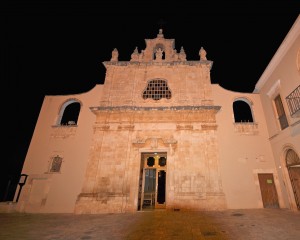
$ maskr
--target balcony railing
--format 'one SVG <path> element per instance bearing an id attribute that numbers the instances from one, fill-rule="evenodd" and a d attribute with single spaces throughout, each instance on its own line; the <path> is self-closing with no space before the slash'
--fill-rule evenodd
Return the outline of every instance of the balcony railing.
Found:
<path id="1" fill-rule="evenodd" d="M 236 133 L 243 135 L 257 135 L 259 133 L 258 128 L 258 123 L 250 122 L 235 122 L 234 125 L 234 129 Z"/>
<path id="2" fill-rule="evenodd" d="M 287 104 L 289 108 L 290 114 L 293 117 L 300 117 L 300 84 L 295 90 L 286 97 Z"/>

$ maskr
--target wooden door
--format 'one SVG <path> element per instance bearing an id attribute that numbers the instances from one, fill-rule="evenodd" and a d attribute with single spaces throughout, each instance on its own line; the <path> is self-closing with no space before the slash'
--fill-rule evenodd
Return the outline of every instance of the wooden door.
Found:
<path id="1" fill-rule="evenodd" d="M 298 166 L 293 166 L 288 168 L 291 182 L 293 189 L 295 199 L 297 206 L 298 209 L 300 209 L 300 167 Z"/>
<path id="2" fill-rule="evenodd" d="M 263 173 L 265 174 L 258 174 L 262 198 L 264 208 L 279 208 L 278 198 L 276 189 L 274 181 L 273 174 L 267 173 Z"/>

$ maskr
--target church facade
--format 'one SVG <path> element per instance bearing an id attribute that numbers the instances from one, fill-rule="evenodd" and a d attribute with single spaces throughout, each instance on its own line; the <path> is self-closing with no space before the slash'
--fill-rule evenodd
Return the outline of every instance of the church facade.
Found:
<path id="1" fill-rule="evenodd" d="M 118 49 L 113 49 L 111 60 L 103 62 L 106 68 L 105 84 L 96 86 L 88 92 L 80 94 L 45 97 L 22 171 L 27 177 L 16 207 L 17 211 L 24 212 L 77 213 L 75 214 L 130 212 L 158 209 L 180 210 L 214 210 L 248 208 L 284 208 L 299 209 L 300 186 L 292 186 L 293 182 L 288 173 L 288 165 L 277 161 L 272 143 L 275 137 L 270 140 L 269 113 L 265 111 L 266 103 L 260 91 L 252 93 L 244 93 L 229 91 L 216 84 L 212 84 L 210 76 L 213 63 L 202 46 L 199 51 L 199 60 L 188 60 L 183 47 L 178 52 L 175 48 L 175 40 L 165 38 L 160 29 L 158 35 L 152 39 L 145 39 L 146 48 L 140 52 L 136 47 L 129 61 L 118 61 Z M 288 116 L 287 121 L 293 124 L 293 134 L 288 136 L 292 143 L 295 162 L 293 169 L 295 176 L 299 174 L 300 166 L 299 156 L 300 150 L 299 117 Z M 299 53 L 299 32 L 293 48 Z M 239 112 L 247 112 L 247 117 L 243 119 L 239 117 Z M 299 77 L 299 70 L 296 69 L 295 78 Z M 292 87 L 297 87 L 297 79 Z M 282 169 L 287 172 L 283 176 Z"/>

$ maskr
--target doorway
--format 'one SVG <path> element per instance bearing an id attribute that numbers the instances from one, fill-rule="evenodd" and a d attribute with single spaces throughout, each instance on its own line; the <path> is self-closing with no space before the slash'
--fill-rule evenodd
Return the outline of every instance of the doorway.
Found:
<path id="1" fill-rule="evenodd" d="M 296 152 L 294 150 L 290 149 L 289 149 L 286 154 L 286 163 L 291 183 L 296 204 L 298 210 L 300 210 L 300 159 Z"/>
<path id="2" fill-rule="evenodd" d="M 264 208 L 279 208 L 279 205 L 277 193 L 274 181 L 273 174 L 269 173 L 266 173 L 262 174 L 258 174 L 258 176 L 260 187 L 262 198 Z"/>
<path id="3" fill-rule="evenodd" d="M 288 168 L 290 178 L 292 186 L 295 199 L 298 211 L 299 209 L 300 211 L 300 166 L 292 166 Z"/>
<path id="4" fill-rule="evenodd" d="M 145 210 L 164 209 L 166 206 L 166 187 L 167 165 L 167 153 L 141 153 L 141 164 L 139 180 L 138 208 L 138 210 Z"/>

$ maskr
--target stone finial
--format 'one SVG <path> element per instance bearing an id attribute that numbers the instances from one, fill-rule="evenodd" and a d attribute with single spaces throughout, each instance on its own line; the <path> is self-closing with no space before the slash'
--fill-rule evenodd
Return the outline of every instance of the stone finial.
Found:
<path id="1" fill-rule="evenodd" d="M 134 50 L 134 51 L 131 55 L 131 60 L 129 61 L 138 61 L 139 59 L 139 54 L 137 46 Z"/>
<path id="2" fill-rule="evenodd" d="M 139 55 L 139 61 L 142 61 L 144 57 L 144 51 L 143 49 Z"/>
<path id="3" fill-rule="evenodd" d="M 203 47 L 201 47 L 199 52 L 200 60 L 207 60 L 206 55 L 207 54 Z"/>
<path id="4" fill-rule="evenodd" d="M 179 60 L 182 61 L 186 61 L 186 54 L 183 47 L 181 47 L 179 55 Z"/>
<path id="5" fill-rule="evenodd" d="M 164 38 L 163 31 L 163 29 L 159 29 L 159 33 L 157 35 L 158 38 Z"/>
<path id="6" fill-rule="evenodd" d="M 179 55 L 180 54 L 178 54 L 176 49 L 174 49 L 173 52 L 173 59 L 174 61 L 178 61 Z"/>
<path id="7" fill-rule="evenodd" d="M 112 52 L 111 62 L 112 61 L 118 61 L 118 54 L 119 56 L 118 51 L 115 47 Z"/>
<path id="8" fill-rule="evenodd" d="M 134 52 L 135 54 L 140 52 L 138 52 L 138 47 L 135 47 L 133 54 Z"/>

